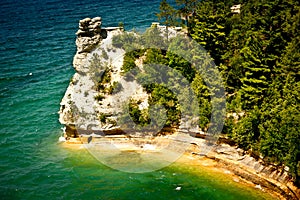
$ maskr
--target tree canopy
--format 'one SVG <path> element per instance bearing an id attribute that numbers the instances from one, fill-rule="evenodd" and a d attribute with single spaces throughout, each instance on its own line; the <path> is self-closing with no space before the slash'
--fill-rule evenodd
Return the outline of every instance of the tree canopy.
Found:
<path id="1" fill-rule="evenodd" d="M 299 59 L 300 47 L 299 43 L 300 37 L 299 33 L 300 21 L 300 2 L 289 0 L 280 1 L 276 0 L 268 1 L 255 0 L 247 1 L 228 1 L 204 0 L 198 3 L 191 25 L 191 36 L 198 42 L 210 53 L 223 76 L 227 93 L 227 113 L 236 113 L 239 119 L 235 120 L 230 117 L 226 119 L 226 126 L 223 131 L 241 147 L 263 157 L 267 161 L 281 165 L 288 166 L 298 185 L 300 181 L 300 117 L 299 92 L 300 64 Z M 234 13 L 229 9 L 236 4 L 240 4 L 240 13 Z"/>
<path id="2" fill-rule="evenodd" d="M 267 161 L 281 165 L 288 166 L 297 184 L 300 184 L 300 113 L 299 96 L 300 90 L 299 86 L 300 70 L 300 2 L 291 0 L 272 0 L 268 1 L 256 0 L 244 0 L 232 1 L 210 0 L 194 1 L 176 0 L 177 5 L 179 5 L 178 12 L 183 14 L 192 13 L 189 19 L 189 35 L 207 50 L 220 70 L 226 87 L 227 113 L 237 115 L 237 120 L 230 117 L 226 118 L 226 125 L 223 130 L 226 135 L 233 140 L 241 147 L 263 157 Z M 207 98 L 202 90 L 206 88 L 199 74 L 194 74 L 192 80 L 192 86 L 196 93 L 203 93 L 198 98 L 202 105 L 208 105 L 201 108 L 202 113 L 208 112 L 205 116 L 209 116 L 209 101 L 203 104 L 203 100 Z M 185 73 L 190 70 L 190 67 L 173 56 L 170 63 L 174 62 L 180 65 L 177 69 Z M 232 12 L 231 7 L 235 5 L 240 5 L 239 11 Z"/>

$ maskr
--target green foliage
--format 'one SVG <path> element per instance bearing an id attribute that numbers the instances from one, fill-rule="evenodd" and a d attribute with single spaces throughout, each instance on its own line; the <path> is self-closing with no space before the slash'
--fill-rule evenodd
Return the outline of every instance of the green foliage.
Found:
<path id="1" fill-rule="evenodd" d="M 101 74 L 97 76 L 97 78 L 98 82 L 97 80 L 96 90 L 100 92 L 104 92 L 104 91 L 109 84 L 110 84 L 111 78 L 111 69 L 109 68 L 105 68 L 107 69 L 103 70 Z"/>
<path id="2" fill-rule="evenodd" d="M 148 110 L 145 109 L 141 110 L 139 108 L 139 103 L 142 103 L 137 101 L 136 101 L 132 99 L 131 100 L 129 104 L 129 112 L 130 116 L 135 124 L 139 125 L 140 126 L 144 126 L 150 123 L 150 119 L 149 117 Z"/>
<path id="3" fill-rule="evenodd" d="M 156 27 L 149 27 L 143 34 L 141 38 L 143 45 L 147 47 L 162 47 L 166 46 L 166 39 L 167 38 L 163 37 L 163 33 Z"/>
<path id="4" fill-rule="evenodd" d="M 110 92 L 111 90 L 110 94 L 112 94 L 112 92 L 117 93 L 121 92 L 123 89 L 122 85 L 121 84 L 117 82 L 113 82 L 112 87 L 111 85 L 111 89 Z"/>
<path id="5" fill-rule="evenodd" d="M 107 115 L 103 113 L 100 113 L 99 118 L 102 123 L 106 123 Z"/>
<path id="6" fill-rule="evenodd" d="M 124 29 L 124 23 L 122 22 L 120 22 L 119 21 L 118 26 Z"/>
<path id="7" fill-rule="evenodd" d="M 158 64 L 167 65 L 168 61 L 168 58 L 167 60 L 165 53 L 167 53 L 163 50 L 159 49 L 147 49 L 146 53 L 146 57 L 143 62 L 145 64 L 150 64 L 154 63 Z"/>
<path id="8" fill-rule="evenodd" d="M 282 163 L 290 167 L 290 171 L 299 181 L 300 175 L 299 170 L 300 154 L 300 103 L 300 82 L 295 82 L 295 78 L 288 76 L 285 79 L 285 83 L 282 88 L 278 87 L 278 82 L 274 81 L 274 87 L 270 91 L 270 97 L 263 102 L 262 121 L 260 125 L 260 129 L 262 134 L 261 138 L 260 147 L 261 153 L 270 161 L 282 164 Z"/>
<path id="9" fill-rule="evenodd" d="M 261 101 L 264 95 L 265 90 L 268 88 L 270 81 L 270 74 L 271 70 L 269 69 L 268 65 L 261 60 L 264 58 L 264 52 L 261 51 L 264 45 L 262 41 L 263 35 L 258 32 L 249 31 L 246 35 L 247 39 L 246 40 L 245 45 L 240 51 L 242 59 L 241 67 L 242 67 L 244 72 L 244 76 L 240 79 L 242 84 L 241 89 L 242 96 L 244 97 L 244 104 L 247 109 L 247 107 L 251 108 L 255 105 L 259 105 L 262 101 Z"/>
<path id="10" fill-rule="evenodd" d="M 203 130 L 207 130 L 209 121 L 210 121 L 211 108 L 210 99 L 210 94 L 208 88 L 205 84 L 203 80 L 203 79 L 199 73 L 196 73 L 195 77 L 192 82 L 191 85 L 192 88 L 197 97 L 199 106 L 199 127 L 203 129 Z"/>
<path id="11" fill-rule="evenodd" d="M 94 53 L 92 56 L 92 58 L 90 60 L 90 64 L 88 68 L 89 70 L 88 74 L 89 73 L 95 85 L 97 85 L 101 78 L 104 71 L 106 67 L 106 63 L 102 62 L 100 56 L 98 54 Z"/>
<path id="12" fill-rule="evenodd" d="M 97 79 L 96 89 L 99 93 L 95 96 L 95 99 L 98 101 L 102 101 L 105 97 L 105 95 L 110 95 L 114 92 L 116 93 L 121 91 L 123 89 L 121 84 L 120 84 L 117 82 L 115 82 L 111 83 L 111 69 L 107 67 Z"/>
<path id="13" fill-rule="evenodd" d="M 98 94 L 94 96 L 95 100 L 100 101 L 102 101 L 105 97 L 105 96 L 101 94 Z"/>
<path id="14" fill-rule="evenodd" d="M 226 95 L 228 114 L 225 124 L 224 132 L 241 147 L 263 157 L 267 161 L 288 166 L 296 182 L 300 183 L 300 124 L 299 104 L 300 52 L 300 2 L 289 0 L 280 1 L 276 0 L 268 1 L 253 0 L 247 1 L 230 1 L 212 0 L 195 1 L 175 0 L 179 7 L 177 11 L 164 0 L 160 4 L 159 20 L 168 27 L 176 24 L 178 12 L 185 16 L 192 11 L 193 15 L 187 21 L 188 31 L 192 38 L 202 45 L 211 56 L 221 72 L 226 88 Z M 210 65 L 212 61 L 204 58 L 200 58 L 202 69 L 207 73 L 199 72 L 188 62 L 176 54 L 178 47 L 190 48 L 183 42 L 179 41 L 169 48 L 174 53 L 156 48 L 149 48 L 140 52 L 130 52 L 133 49 L 140 49 L 144 46 L 154 47 L 167 44 L 163 34 L 156 28 L 152 26 L 143 36 L 139 36 L 135 33 L 127 33 L 113 38 L 114 46 L 128 50 L 124 60 L 123 72 L 127 72 L 136 67 L 135 61 L 142 56 L 147 73 L 138 77 L 141 81 L 146 80 L 155 82 L 155 74 L 165 72 L 150 65 L 154 63 L 168 66 L 176 70 L 188 80 L 198 100 L 199 108 L 200 127 L 204 130 L 208 129 L 211 116 L 211 101 L 210 96 L 218 93 L 217 83 L 219 82 L 208 75 L 211 71 Z M 152 96 L 149 100 L 150 105 L 161 105 L 165 107 L 167 116 L 167 126 L 177 126 L 183 107 L 171 90 L 179 87 L 177 78 L 173 76 L 170 81 L 174 81 L 174 87 L 169 89 L 162 84 L 154 84 L 144 85 L 145 89 Z M 144 124 L 149 123 L 147 116 L 148 111 L 139 111 L 137 102 L 132 102 L 130 111 L 135 121 Z M 239 15 L 231 13 L 230 7 L 236 4 L 241 4 L 241 11 Z M 224 111 L 220 110 L 214 114 L 220 114 Z M 191 56 L 191 60 L 200 59 Z"/>
<path id="15" fill-rule="evenodd" d="M 169 60 L 168 65 L 170 67 L 182 73 L 182 74 L 190 83 L 194 79 L 196 72 L 196 70 L 192 67 L 191 63 L 187 61 L 179 56 L 173 53 L 169 52 L 167 52 L 167 59 Z"/>
<path id="16" fill-rule="evenodd" d="M 166 24 L 166 37 L 168 41 L 168 27 L 173 26 L 177 24 L 177 19 L 176 21 L 177 16 L 176 11 L 170 4 L 168 4 L 166 0 L 162 0 L 159 7 L 160 11 L 160 13 L 157 13 L 156 16 L 157 16 L 159 21 L 161 21 L 165 26 Z"/>
<path id="17" fill-rule="evenodd" d="M 140 46 L 137 44 L 140 44 L 140 38 L 137 33 L 131 32 L 122 32 L 122 34 L 114 35 L 112 39 L 112 45 L 117 48 L 121 48 L 128 52 L 136 49 L 140 49 Z"/>
<path id="18" fill-rule="evenodd" d="M 176 10 L 169 4 L 168 4 L 166 0 L 162 0 L 159 7 L 160 11 L 161 12 L 156 14 L 159 20 L 162 20 L 162 23 L 168 27 L 168 26 L 172 26 L 172 25 L 176 24 Z"/>
<path id="19" fill-rule="evenodd" d="M 258 150 L 257 143 L 259 139 L 260 135 L 259 127 L 260 121 L 260 113 L 257 107 L 255 107 L 255 108 L 240 120 L 237 123 L 235 127 L 234 125 L 233 131 L 230 136 L 237 142 L 239 146 L 247 150 L 257 151 Z"/>
<path id="20" fill-rule="evenodd" d="M 214 59 L 216 64 L 219 64 L 221 61 L 221 57 L 224 53 L 226 45 L 225 41 L 226 37 L 225 27 L 226 17 L 226 9 L 222 9 L 220 8 L 224 8 L 224 3 L 216 3 L 212 1 L 203 1 L 197 6 L 196 13 L 193 20 L 190 33 L 193 39 L 195 40 L 207 50 Z M 218 6 L 220 9 L 214 9 Z"/>
<path id="21" fill-rule="evenodd" d="M 150 106 L 151 105 L 163 105 L 166 110 L 167 120 L 165 124 L 167 126 L 177 126 L 179 125 L 180 115 L 181 114 L 177 98 L 176 97 L 170 90 L 163 86 L 158 84 L 152 84 L 151 87 L 151 97 L 149 101 Z"/>
<path id="22" fill-rule="evenodd" d="M 195 11 L 197 0 L 175 0 L 177 5 L 179 6 L 178 13 L 182 17 L 184 17 L 185 21 L 185 22 L 183 22 L 183 26 L 186 21 L 186 25 L 188 28 L 189 31 L 189 18 L 191 14 Z"/>
<path id="23" fill-rule="evenodd" d="M 207 50 L 220 70 L 226 86 L 228 115 L 224 131 L 241 147 L 264 157 L 265 160 L 279 164 L 289 166 L 290 170 L 296 181 L 300 184 L 300 152 L 299 108 L 300 48 L 300 37 L 299 33 L 300 21 L 300 2 L 290 0 L 276 1 L 278 0 L 267 1 L 254 0 L 248 1 L 220 1 L 204 0 L 197 3 L 195 13 L 189 22 L 191 36 Z M 196 73 L 194 80 L 193 88 L 198 95 L 199 101 L 206 106 L 208 93 L 206 86 Z M 241 14 L 232 14 L 229 8 L 235 4 L 241 4 Z M 206 107 L 201 113 L 210 108 Z M 200 92 L 204 95 L 199 97 Z M 233 114 L 238 117 L 234 118 Z"/>
<path id="24" fill-rule="evenodd" d="M 124 73 L 128 72 L 136 67 L 135 60 L 136 62 L 136 58 L 137 59 L 144 54 L 145 50 L 141 49 L 137 50 L 135 50 L 127 52 L 126 52 L 124 56 L 122 68 L 121 68 L 123 72 Z"/>

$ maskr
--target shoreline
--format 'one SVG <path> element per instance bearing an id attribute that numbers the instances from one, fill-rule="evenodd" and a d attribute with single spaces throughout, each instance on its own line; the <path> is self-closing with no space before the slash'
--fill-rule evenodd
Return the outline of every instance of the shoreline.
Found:
<path id="1" fill-rule="evenodd" d="M 201 166 L 201 168 L 205 168 L 206 170 L 213 171 L 217 173 L 223 174 L 226 176 L 230 177 L 231 180 L 237 183 L 241 184 L 246 187 L 251 187 L 252 189 L 256 189 L 266 193 L 274 198 L 279 199 L 286 199 L 286 198 L 277 192 L 265 187 L 260 187 L 262 186 L 251 181 L 246 179 L 238 174 L 236 174 L 232 168 L 232 167 L 225 166 L 224 164 L 217 161 L 211 158 L 205 157 L 200 157 L 196 155 L 188 153 L 185 153 L 181 158 L 176 161 L 176 163 L 183 165 L 188 166 L 192 165 L 194 167 Z M 197 172 L 194 173 L 197 175 Z"/>
<path id="2" fill-rule="evenodd" d="M 224 144 L 219 144 L 211 151 L 206 155 L 201 155 L 200 150 L 200 146 L 203 147 L 205 139 L 196 138 L 197 143 L 192 143 L 175 163 L 182 164 L 187 166 L 196 165 L 200 165 L 204 167 L 208 167 L 222 173 L 230 175 L 234 180 L 236 182 L 240 182 L 249 186 L 260 190 L 280 199 L 288 199 L 295 200 L 300 198 L 300 189 L 295 186 L 287 175 L 286 171 L 271 170 L 271 167 L 262 165 L 261 161 L 256 160 L 248 155 L 244 155 L 240 157 L 234 157 L 233 153 L 239 154 L 240 150 L 235 147 Z M 126 151 L 139 151 L 138 147 L 144 148 L 139 144 L 145 144 L 145 142 L 149 143 L 149 139 L 139 138 L 134 139 L 123 136 L 121 137 L 105 137 L 106 142 L 108 139 L 123 145 L 127 147 L 121 150 Z M 74 149 L 86 149 L 82 144 L 87 144 L 88 138 L 86 137 L 82 137 L 78 138 L 72 138 L 64 143 L 64 147 Z M 163 139 L 159 147 L 170 144 L 167 137 L 158 137 L 151 141 L 152 143 L 156 145 L 155 139 Z M 251 160 L 245 164 L 244 160 Z M 93 142 L 98 140 L 93 138 Z M 256 168 L 259 167 L 259 170 Z M 131 143 L 131 145 L 127 145 Z"/>
<path id="3" fill-rule="evenodd" d="M 260 159 L 256 159 L 245 152 L 235 146 L 231 146 L 227 144 L 222 144 L 217 144 L 214 150 L 209 152 L 204 158 L 210 159 L 216 162 L 220 168 L 229 170 L 231 172 L 244 180 L 249 183 L 254 184 L 257 188 L 266 190 L 282 199 L 292 200 L 295 199 L 295 200 L 300 199 L 300 188 L 297 188 L 292 181 L 288 172 L 283 169 L 274 169 L 273 165 L 268 165 Z M 199 153 L 195 153 L 197 149 L 194 144 L 194 148 L 188 152 L 196 156 L 200 159 Z M 231 155 L 235 153 L 237 155 Z M 242 152 L 243 156 L 240 155 Z"/>

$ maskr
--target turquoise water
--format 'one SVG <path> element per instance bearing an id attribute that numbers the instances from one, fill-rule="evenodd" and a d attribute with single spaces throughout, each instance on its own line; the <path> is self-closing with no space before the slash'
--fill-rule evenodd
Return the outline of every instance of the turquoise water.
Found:
<path id="1" fill-rule="evenodd" d="M 65 148 L 57 142 L 58 138 L 62 133 L 58 118 L 59 103 L 68 85 L 69 80 L 74 72 L 72 68 L 72 60 L 76 50 L 75 43 L 75 34 L 78 24 L 78 20 L 87 17 L 103 16 L 103 26 L 116 26 L 120 21 L 124 22 L 126 29 L 135 28 L 142 31 L 156 19 L 154 13 L 157 11 L 159 0 L 149 1 L 136 0 L 128 1 L 72 1 L 46 0 L 9 1 L 3 0 L 0 3 L 0 71 L 0 103 L 1 107 L 0 128 L 0 199 L 169 199 L 263 199 L 268 197 L 254 189 L 240 186 L 225 178 L 209 175 L 204 171 L 196 176 L 188 171 L 198 170 L 176 165 L 147 174 L 129 174 L 113 170 L 103 165 L 96 160 L 85 150 L 77 150 Z M 183 190 L 175 191 L 176 186 L 181 186 Z"/>

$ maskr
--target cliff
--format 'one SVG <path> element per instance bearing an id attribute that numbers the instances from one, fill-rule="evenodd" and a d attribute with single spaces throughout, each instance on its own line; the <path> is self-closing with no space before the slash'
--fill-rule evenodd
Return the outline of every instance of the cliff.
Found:
<path id="1" fill-rule="evenodd" d="M 92 19 L 88 18 L 79 21 L 79 29 L 76 33 L 77 37 L 76 41 L 77 51 L 73 61 L 73 65 L 76 71 L 60 104 L 59 119 L 60 123 L 65 125 L 65 137 L 72 143 L 88 143 L 92 140 L 97 140 L 97 137 L 113 135 L 117 135 L 122 143 L 124 142 L 121 135 L 131 136 L 131 131 L 134 130 L 134 123 L 127 123 L 127 127 L 122 127 L 118 122 L 123 116 L 126 109 L 126 103 L 131 100 L 139 102 L 138 106 L 139 110 L 148 109 L 149 104 L 148 99 L 149 95 L 137 81 L 124 78 L 122 68 L 125 51 L 112 45 L 112 38 L 117 35 L 121 35 L 125 33 L 121 27 L 115 27 L 101 28 L 101 17 L 97 17 Z M 273 165 L 264 163 L 261 159 L 252 157 L 242 150 L 234 146 L 230 146 L 224 143 L 218 145 L 206 156 L 219 162 L 239 176 L 256 184 L 257 188 L 263 190 L 267 188 L 275 192 L 285 199 L 295 199 L 299 198 L 299 189 L 293 186 L 291 177 L 288 172 L 288 168 L 279 168 Z M 205 140 L 200 138 L 205 136 L 200 130 L 196 130 L 198 138 L 189 138 L 184 141 L 176 141 L 179 142 L 192 141 L 194 148 L 189 152 L 195 155 L 202 155 L 201 149 L 206 148 Z M 143 55 L 135 61 L 136 66 L 142 69 Z M 177 32 L 170 30 L 171 35 Z M 94 136 L 91 140 L 90 135 Z M 161 136 L 162 140 L 166 138 Z"/>
<path id="2" fill-rule="evenodd" d="M 66 126 L 65 132 L 66 138 L 75 138 L 81 135 L 97 134 L 101 135 L 106 134 L 117 134 L 122 133 L 117 123 L 117 119 L 122 113 L 124 109 L 124 102 L 134 95 L 135 100 L 140 101 L 142 105 L 147 106 L 148 95 L 144 92 L 142 87 L 135 81 L 126 81 L 121 74 L 123 62 L 124 50 L 112 46 L 112 37 L 116 35 L 122 34 L 123 30 L 121 27 L 115 27 L 101 28 L 101 18 L 97 17 L 92 19 L 88 18 L 79 21 L 79 29 L 76 33 L 77 37 L 76 41 L 77 51 L 73 61 L 73 65 L 76 71 L 72 78 L 65 94 L 60 104 L 59 119 L 60 123 Z M 123 90 L 123 88 L 129 88 L 129 90 Z"/>

